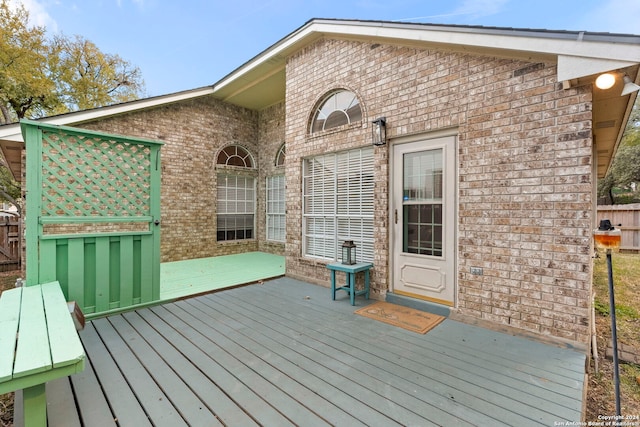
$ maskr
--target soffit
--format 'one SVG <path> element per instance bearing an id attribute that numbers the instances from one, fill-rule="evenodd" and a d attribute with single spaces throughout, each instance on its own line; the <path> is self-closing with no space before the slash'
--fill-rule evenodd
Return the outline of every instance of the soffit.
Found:
<path id="1" fill-rule="evenodd" d="M 373 43 L 383 43 L 454 51 L 530 61 L 541 61 L 558 62 L 568 80 L 582 77 L 593 72 L 585 73 L 585 64 L 598 63 L 598 72 L 631 66 L 640 62 L 640 36 L 599 33 L 445 25 L 419 24 L 373 21 L 313 19 L 289 35 L 244 64 L 214 85 L 215 97 L 250 109 L 259 110 L 285 99 L 285 69 L 287 57 L 321 38 L 334 38 Z"/>
<path id="2" fill-rule="evenodd" d="M 620 143 L 634 103 L 637 96 L 637 92 L 624 96 L 620 96 L 623 88 L 622 78 L 617 78 L 614 86 L 607 90 L 601 90 L 593 86 L 593 130 L 597 160 L 597 172 L 598 178 L 603 178 L 611 165 L 614 156 Z M 634 80 L 636 84 L 640 84 L 639 65 L 622 70 Z M 596 75 L 589 79 L 594 83 Z"/>

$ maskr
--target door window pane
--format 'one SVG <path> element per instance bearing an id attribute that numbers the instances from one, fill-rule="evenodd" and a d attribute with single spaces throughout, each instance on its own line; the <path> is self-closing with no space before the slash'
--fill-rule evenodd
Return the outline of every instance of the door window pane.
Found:
<path id="1" fill-rule="evenodd" d="M 443 189 L 442 172 L 442 149 L 404 154 L 403 163 L 404 170 L 403 177 L 403 200 L 408 201 L 422 201 L 427 200 L 442 199 Z"/>
<path id="2" fill-rule="evenodd" d="M 442 201 L 443 187 L 443 179 L 442 149 L 403 154 L 403 252 L 442 257 L 443 253 L 442 230 L 443 220 L 442 215 L 443 205 Z"/>

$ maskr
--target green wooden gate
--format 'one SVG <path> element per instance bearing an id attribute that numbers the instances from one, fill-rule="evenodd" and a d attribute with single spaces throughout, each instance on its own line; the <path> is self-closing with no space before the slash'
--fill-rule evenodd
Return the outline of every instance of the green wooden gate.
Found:
<path id="1" fill-rule="evenodd" d="M 161 142 L 113 135 L 69 127 L 48 125 L 23 119 L 21 126 L 26 148 L 26 286 L 58 280 L 68 300 L 77 302 L 88 318 L 158 301 L 160 293 L 160 154 Z"/>

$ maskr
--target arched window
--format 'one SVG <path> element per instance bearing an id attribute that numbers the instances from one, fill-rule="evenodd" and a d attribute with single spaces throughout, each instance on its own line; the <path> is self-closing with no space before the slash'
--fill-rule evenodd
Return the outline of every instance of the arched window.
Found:
<path id="1" fill-rule="evenodd" d="M 362 120 L 362 112 L 359 100 L 353 92 L 346 90 L 340 90 L 331 93 L 323 100 L 315 110 L 311 128 L 311 133 L 319 132 L 360 121 Z"/>
<path id="2" fill-rule="evenodd" d="M 226 147 L 219 153 L 217 161 L 218 165 L 234 166 L 250 168 L 254 168 L 254 163 L 252 158 L 248 151 L 242 147 L 237 145 L 231 145 Z"/>
<path id="3" fill-rule="evenodd" d="M 280 166 L 284 166 L 286 157 L 286 151 L 285 144 L 282 144 L 282 145 L 278 152 L 276 156 L 275 163 L 276 167 Z"/>
<path id="4" fill-rule="evenodd" d="M 223 166 L 217 176 L 217 241 L 242 240 L 255 238 L 256 179 L 253 173 L 248 173 L 239 168 L 254 169 L 255 164 L 251 155 L 245 148 L 235 145 L 230 145 L 221 150 L 216 161 L 216 165 Z M 224 168 L 231 165 L 233 168 Z"/>
<path id="5" fill-rule="evenodd" d="M 283 143 L 280 149 L 279 149 L 275 159 L 276 175 L 267 177 L 266 182 L 266 236 L 268 241 L 285 242 L 286 238 L 286 182 L 283 167 L 284 167 L 286 154 L 285 147 Z"/>

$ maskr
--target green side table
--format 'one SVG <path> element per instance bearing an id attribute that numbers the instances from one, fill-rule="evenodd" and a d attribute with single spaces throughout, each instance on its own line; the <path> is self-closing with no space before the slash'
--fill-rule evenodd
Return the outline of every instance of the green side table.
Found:
<path id="1" fill-rule="evenodd" d="M 369 299 L 370 279 L 370 274 L 369 270 L 373 267 L 373 263 L 360 263 L 349 265 L 336 262 L 328 264 L 327 267 L 331 272 L 331 285 L 332 299 L 335 300 L 336 291 L 343 290 L 347 292 L 350 296 L 350 301 L 352 306 L 355 305 L 355 295 L 365 295 L 366 299 Z M 355 286 L 355 277 L 357 272 L 364 272 L 365 276 L 364 290 L 356 291 Z M 345 273 L 346 277 L 346 286 L 336 287 L 336 271 L 341 271 Z"/>

